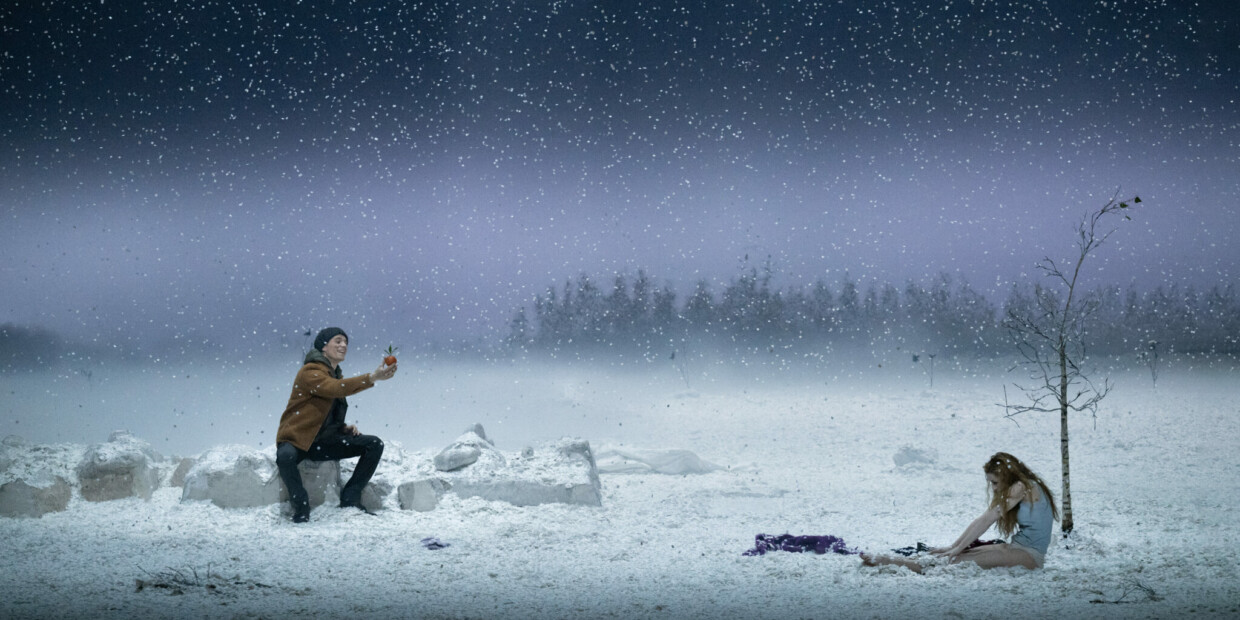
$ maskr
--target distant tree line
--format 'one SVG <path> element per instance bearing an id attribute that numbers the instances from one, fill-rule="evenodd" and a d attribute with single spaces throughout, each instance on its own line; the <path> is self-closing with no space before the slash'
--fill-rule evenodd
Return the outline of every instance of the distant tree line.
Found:
<path id="1" fill-rule="evenodd" d="M 510 351 L 581 352 L 597 349 L 657 355 L 695 344 L 723 345 L 743 349 L 798 350 L 826 346 L 899 347 L 911 352 L 970 354 L 988 356 L 1012 354 L 1011 342 L 1003 323 L 1010 306 L 1031 303 L 1036 285 L 1016 285 L 1000 308 L 962 280 L 943 273 L 928 283 L 908 282 L 901 288 L 886 283 L 861 286 L 847 274 L 833 286 L 820 279 L 807 287 L 776 288 L 771 284 L 774 276 L 769 265 L 760 270 L 753 268 L 733 279 L 716 294 L 706 280 L 700 280 L 683 300 L 668 284 L 658 285 L 642 270 L 634 276 L 616 275 L 605 288 L 584 273 L 534 297 L 531 313 L 522 306 L 510 320 L 504 344 Z M 1111 286 L 1090 292 L 1085 303 L 1098 304 L 1087 336 L 1093 355 L 1143 354 L 1154 347 L 1161 353 L 1240 354 L 1240 303 L 1233 285 L 1220 285 L 1203 292 L 1171 285 L 1149 291 Z"/>
<path id="2" fill-rule="evenodd" d="M 38 326 L 29 326 L 3 322 L 0 326 L 0 375 L 40 370 L 67 365 L 77 372 L 89 378 L 93 368 L 102 359 L 126 359 L 132 356 L 132 352 L 120 351 L 98 343 L 69 339 L 52 330 Z"/>
<path id="3" fill-rule="evenodd" d="M 10 323 L 0 324 L 0 371 L 17 371 L 30 370 L 47 366 L 53 361 L 63 356 L 66 350 L 66 344 L 58 334 L 44 328 L 23 326 Z"/>

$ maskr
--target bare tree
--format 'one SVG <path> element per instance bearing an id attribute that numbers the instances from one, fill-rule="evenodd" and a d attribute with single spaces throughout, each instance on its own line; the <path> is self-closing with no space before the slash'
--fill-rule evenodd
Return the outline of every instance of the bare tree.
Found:
<path id="1" fill-rule="evenodd" d="M 1026 399 L 1019 404 L 1003 403 L 1008 419 L 1027 412 L 1059 412 L 1062 474 L 1062 516 L 1061 529 L 1066 536 L 1074 527 L 1071 499 L 1068 412 L 1089 412 L 1095 416 L 1099 404 L 1112 389 L 1108 378 L 1098 385 L 1080 365 L 1085 361 L 1087 327 L 1100 302 L 1096 295 L 1086 295 L 1080 281 L 1082 267 L 1086 260 L 1115 230 L 1103 232 L 1099 229 L 1102 219 L 1122 214 L 1125 219 L 1130 219 L 1125 211 L 1133 204 L 1142 202 L 1138 196 L 1124 202 L 1117 200 L 1118 192 L 1103 207 L 1086 215 L 1077 227 L 1077 254 L 1074 263 L 1062 266 L 1047 256 L 1037 266 L 1052 281 L 1050 285 L 1035 284 L 1033 299 L 1009 305 L 1004 324 L 1014 339 L 1024 367 L 1029 370 L 1031 385 L 1016 385 Z"/>
<path id="2" fill-rule="evenodd" d="M 1142 352 L 1141 356 L 1150 369 L 1153 385 L 1156 390 L 1157 381 L 1159 360 L 1158 345 L 1158 341 L 1152 339 L 1148 341 L 1146 351 Z"/>

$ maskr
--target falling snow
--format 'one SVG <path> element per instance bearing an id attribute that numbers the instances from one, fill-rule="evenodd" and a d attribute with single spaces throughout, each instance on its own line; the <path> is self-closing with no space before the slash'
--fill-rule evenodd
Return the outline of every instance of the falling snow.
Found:
<path id="1" fill-rule="evenodd" d="M 700 291 L 723 293 L 769 267 L 771 292 L 826 307 L 876 291 L 930 290 L 941 281 L 997 306 L 1014 291 L 1040 283 L 1039 260 L 1071 258 L 1075 223 L 1116 195 L 1144 199 L 1084 270 L 1088 290 L 1109 290 L 1107 312 L 1134 298 L 1151 325 L 1173 326 L 1183 341 L 1232 340 L 1240 257 L 1240 16 L 1229 1 L 1027 0 L 727 2 L 684 0 L 612 2 L 392 2 L 11 0 L 0 6 L 0 280 L 0 377 L 5 385 L 0 421 L 34 441 L 91 443 L 124 426 L 182 451 L 200 450 L 240 431 L 239 443 L 266 445 L 309 332 L 339 324 L 354 336 L 348 371 L 367 371 L 385 345 L 401 346 L 406 384 L 349 413 L 422 407 L 388 433 L 394 441 L 416 442 L 435 415 L 469 409 L 479 395 L 428 380 L 462 350 L 483 361 L 460 372 L 473 378 L 526 359 L 495 356 L 519 316 L 535 321 L 548 292 L 589 279 L 601 287 L 648 277 L 649 292 L 684 314 Z M 814 373 L 845 353 L 797 339 L 755 345 L 721 364 Z M 933 352 L 885 327 L 848 354 L 904 360 Z M 635 357 L 593 360 L 613 368 L 675 372 L 663 343 Z M 1126 352 L 1102 363 L 1142 372 L 1149 338 L 1112 333 Z M 1166 321 L 1170 298 L 1207 311 Z"/>

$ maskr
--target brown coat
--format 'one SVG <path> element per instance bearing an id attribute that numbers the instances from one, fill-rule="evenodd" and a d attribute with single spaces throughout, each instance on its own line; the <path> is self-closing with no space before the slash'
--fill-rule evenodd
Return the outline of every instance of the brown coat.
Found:
<path id="1" fill-rule="evenodd" d="M 281 418 L 276 438 L 277 443 L 289 442 L 302 451 L 308 451 L 331 410 L 334 400 L 358 393 L 374 385 L 369 373 L 346 379 L 342 378 L 339 368 L 333 372 L 323 355 L 315 356 L 313 351 L 296 376 L 287 406 Z"/>

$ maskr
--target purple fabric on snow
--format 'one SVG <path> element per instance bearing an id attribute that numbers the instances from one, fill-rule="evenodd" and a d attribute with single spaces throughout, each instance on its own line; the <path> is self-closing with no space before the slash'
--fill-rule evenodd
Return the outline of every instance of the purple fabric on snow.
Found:
<path id="1" fill-rule="evenodd" d="M 433 537 L 427 537 L 420 540 L 421 544 L 426 548 L 430 550 L 437 550 L 445 548 L 451 545 L 441 541 L 437 538 Z"/>
<path id="2" fill-rule="evenodd" d="M 749 556 L 764 555 L 769 551 L 807 552 L 812 551 L 817 554 L 833 553 L 847 555 L 853 555 L 860 554 L 859 550 L 848 548 L 842 539 L 831 535 L 795 535 L 787 534 L 775 536 L 771 535 L 760 534 L 755 537 L 755 547 L 742 555 Z"/>

